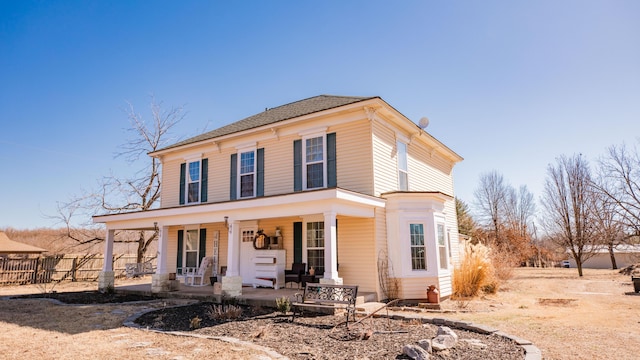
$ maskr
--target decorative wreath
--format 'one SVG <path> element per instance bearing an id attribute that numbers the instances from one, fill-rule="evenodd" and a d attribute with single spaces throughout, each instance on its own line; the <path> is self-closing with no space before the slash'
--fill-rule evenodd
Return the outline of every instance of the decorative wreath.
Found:
<path id="1" fill-rule="evenodd" d="M 261 231 L 263 230 L 258 230 L 257 234 L 255 236 L 253 241 L 253 245 L 254 249 L 267 249 L 269 245 L 269 241 L 267 236 Z"/>

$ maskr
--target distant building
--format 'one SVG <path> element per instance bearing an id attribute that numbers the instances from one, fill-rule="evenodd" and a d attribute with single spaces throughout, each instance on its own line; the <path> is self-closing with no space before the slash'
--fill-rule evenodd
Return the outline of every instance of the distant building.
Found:
<path id="1" fill-rule="evenodd" d="M 4 232 L 0 232 L 0 257 L 5 256 L 5 257 L 12 254 L 40 254 L 47 251 L 47 250 L 37 247 L 15 241 L 11 240 Z"/>
<path id="2" fill-rule="evenodd" d="M 614 248 L 614 254 L 616 261 L 617 268 L 623 268 L 633 264 L 640 263 L 640 245 L 636 244 L 637 245 L 620 245 Z M 606 247 L 595 250 L 597 253 L 583 263 L 583 268 L 602 269 L 612 269 L 611 257 L 608 249 Z M 575 261 L 570 255 L 569 259 L 570 267 L 575 269 L 577 266 Z"/>

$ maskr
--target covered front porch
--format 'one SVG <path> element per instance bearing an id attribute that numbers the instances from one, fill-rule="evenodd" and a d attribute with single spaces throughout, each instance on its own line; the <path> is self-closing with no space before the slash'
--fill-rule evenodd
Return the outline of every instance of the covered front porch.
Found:
<path id="1" fill-rule="evenodd" d="M 116 293 L 126 293 L 142 295 L 150 295 L 167 298 L 193 299 L 200 301 L 210 301 L 221 302 L 223 299 L 222 295 L 214 295 L 212 285 L 200 286 L 188 286 L 181 283 L 175 291 L 157 293 L 152 291 L 151 286 L 151 281 L 147 283 L 130 284 L 115 286 Z M 276 299 L 286 297 L 292 300 L 296 293 L 302 293 L 303 289 L 296 287 L 289 287 L 276 289 L 246 286 L 242 290 L 242 294 L 235 299 L 241 303 L 254 306 L 276 307 Z M 359 292 L 356 303 L 359 304 L 376 301 L 376 294 L 372 292 Z"/>
<path id="2" fill-rule="evenodd" d="M 144 229 L 158 232 L 157 268 L 147 291 L 156 294 L 172 293 L 214 296 L 212 287 L 192 288 L 174 280 L 190 254 L 181 251 L 189 231 L 199 231 L 198 238 L 204 234 L 206 248 L 200 253 L 212 254 L 219 250 L 215 263 L 214 275 L 224 274 L 221 278 L 221 296 L 241 298 L 248 293 L 252 298 L 263 292 L 269 292 L 274 302 L 280 291 L 289 291 L 278 286 L 271 289 L 252 288 L 250 278 L 255 275 L 247 271 L 249 258 L 255 254 L 247 250 L 246 237 L 250 228 L 265 230 L 267 234 L 281 233 L 283 238 L 279 249 L 286 252 L 285 265 L 288 270 L 293 262 L 304 262 L 322 269 L 321 283 L 343 284 L 342 269 L 354 275 L 349 277 L 349 284 L 358 285 L 362 282 L 367 282 L 367 290 L 375 293 L 376 275 L 370 271 L 375 267 L 375 246 L 371 245 L 371 254 L 365 256 L 359 249 L 371 235 L 351 241 L 351 236 L 341 239 L 342 245 L 350 255 L 354 253 L 367 258 L 367 264 L 361 265 L 365 259 L 349 256 L 342 257 L 338 268 L 338 218 L 343 219 L 340 224 L 349 234 L 360 230 L 370 232 L 377 208 L 384 208 L 385 200 L 337 188 L 210 204 L 201 204 L 133 213 L 96 216 L 93 221 L 107 226 L 107 240 L 105 244 L 105 259 L 112 258 L 115 230 L 137 230 Z M 106 261 L 99 280 L 99 288 L 103 290 L 114 284 L 111 261 Z M 312 246 L 312 241 L 307 241 L 308 228 L 295 225 L 313 223 L 323 226 L 316 245 Z M 216 243 L 215 248 L 208 249 L 210 243 Z M 362 278 L 362 273 L 368 273 L 367 278 Z M 321 257 L 318 251 L 314 247 L 321 248 Z"/>

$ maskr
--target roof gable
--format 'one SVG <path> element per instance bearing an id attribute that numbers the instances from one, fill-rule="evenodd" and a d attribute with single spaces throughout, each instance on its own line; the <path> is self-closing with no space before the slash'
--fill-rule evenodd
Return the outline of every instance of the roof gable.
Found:
<path id="1" fill-rule="evenodd" d="M 46 252 L 47 250 L 37 247 L 15 241 L 9 239 L 9 238 L 4 232 L 0 232 L 0 254 L 7 254 L 30 253 L 39 253 Z"/>
<path id="2" fill-rule="evenodd" d="M 265 111 L 205 133 L 168 146 L 157 151 L 161 151 L 186 145 L 208 140 L 227 135 L 268 125 L 294 118 L 339 107 L 379 97 L 356 97 L 344 96 L 320 95 L 314 97 L 267 109 Z"/>

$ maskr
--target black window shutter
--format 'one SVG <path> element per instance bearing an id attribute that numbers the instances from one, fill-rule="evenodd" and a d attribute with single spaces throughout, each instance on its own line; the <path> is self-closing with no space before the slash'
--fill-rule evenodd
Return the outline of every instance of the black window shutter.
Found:
<path id="1" fill-rule="evenodd" d="M 178 271 L 177 269 L 178 274 L 182 274 L 183 251 L 184 235 L 184 230 L 178 230 L 177 259 L 177 265 Z"/>
<path id="2" fill-rule="evenodd" d="M 201 165 L 201 202 L 207 202 L 208 198 L 208 159 L 206 158 L 202 160 Z"/>
<path id="3" fill-rule="evenodd" d="M 336 159 L 336 133 L 331 133 L 326 135 L 327 143 L 327 185 L 329 188 L 337 186 Z"/>
<path id="4" fill-rule="evenodd" d="M 230 167 L 230 200 L 236 200 L 237 198 L 237 154 L 231 154 Z"/>
<path id="5" fill-rule="evenodd" d="M 257 176 L 256 183 L 256 196 L 259 197 L 264 196 L 264 148 L 259 148 L 256 155 L 257 159 L 257 163 L 256 165 L 257 171 L 256 178 Z"/>
<path id="6" fill-rule="evenodd" d="M 179 192 L 180 190 L 179 197 L 179 203 L 180 205 L 185 204 L 185 196 L 186 176 L 186 163 L 181 163 L 180 166 L 180 183 Z"/>
<path id="7" fill-rule="evenodd" d="M 294 263 L 302 263 L 302 222 L 295 222 L 293 223 L 294 235 Z"/>
<path id="8" fill-rule="evenodd" d="M 302 140 L 294 140 L 293 144 L 294 156 L 294 191 L 302 191 Z"/>
<path id="9" fill-rule="evenodd" d="M 202 260 L 202 258 L 206 256 L 206 229 L 202 228 L 204 229 L 200 229 L 200 235 L 199 233 L 200 238 L 199 245 L 199 257 L 198 264 L 201 264 Z"/>

